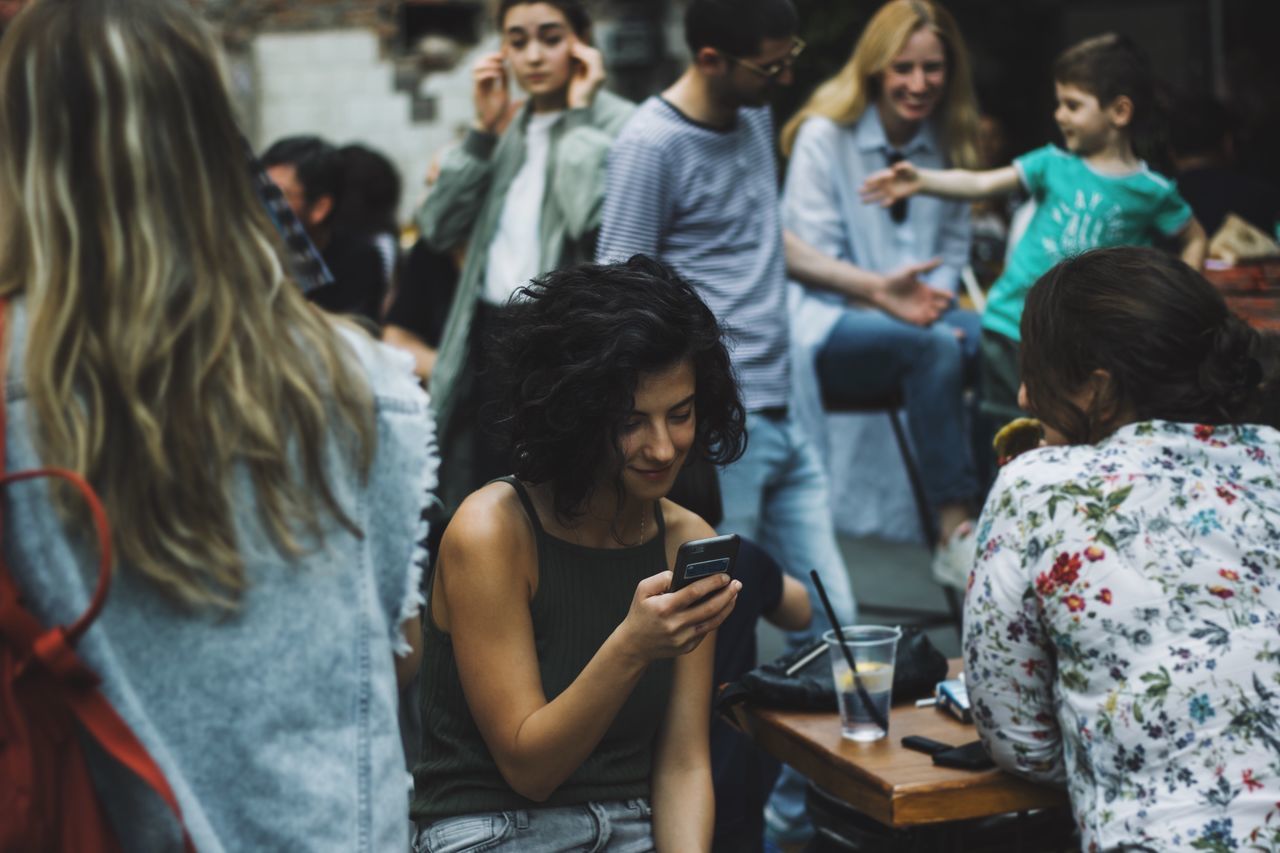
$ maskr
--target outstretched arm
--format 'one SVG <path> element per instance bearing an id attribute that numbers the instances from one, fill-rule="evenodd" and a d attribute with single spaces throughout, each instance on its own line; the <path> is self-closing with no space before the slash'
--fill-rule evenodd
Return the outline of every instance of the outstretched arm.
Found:
<path id="1" fill-rule="evenodd" d="M 916 193 L 921 193 L 953 199 L 974 200 L 1008 194 L 1016 190 L 1020 184 L 1017 170 L 1012 166 L 986 171 L 921 169 L 906 161 L 900 161 L 892 166 L 874 173 L 867 177 L 860 190 L 863 200 L 868 203 L 878 203 L 885 207 Z"/>
<path id="2" fill-rule="evenodd" d="M 951 302 L 952 294 L 926 286 L 918 277 L 940 265 L 940 259 L 908 265 L 885 276 L 824 254 L 791 232 L 784 229 L 784 245 L 788 275 L 804 285 L 837 292 L 848 298 L 874 306 L 909 323 L 926 326 L 936 321 Z"/>

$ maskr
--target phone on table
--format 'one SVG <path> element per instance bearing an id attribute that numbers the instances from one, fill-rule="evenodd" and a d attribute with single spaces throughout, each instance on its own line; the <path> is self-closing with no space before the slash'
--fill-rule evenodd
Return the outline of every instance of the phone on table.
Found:
<path id="1" fill-rule="evenodd" d="M 708 538 L 693 540 L 683 543 L 678 550 L 672 579 L 668 592 L 674 592 L 699 579 L 723 572 L 732 575 L 733 567 L 739 550 L 740 538 L 736 533 Z"/>
<path id="2" fill-rule="evenodd" d="M 938 766 L 975 771 L 993 768 L 995 764 L 986 752 L 981 741 L 973 741 L 963 745 L 932 754 L 933 763 Z"/>
<path id="3" fill-rule="evenodd" d="M 931 756 L 935 765 L 957 769 L 976 770 L 988 769 L 995 766 L 980 741 L 975 741 L 959 746 L 954 746 L 925 737 L 912 735 L 903 737 L 901 741 L 903 747 L 924 753 Z"/>

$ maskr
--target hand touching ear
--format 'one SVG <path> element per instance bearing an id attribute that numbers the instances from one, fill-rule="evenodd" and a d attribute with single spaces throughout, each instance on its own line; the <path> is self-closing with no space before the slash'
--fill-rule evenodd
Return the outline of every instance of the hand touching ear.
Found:
<path id="1" fill-rule="evenodd" d="M 509 96 L 507 76 L 501 51 L 482 56 L 473 67 L 473 97 L 475 108 L 475 125 L 477 129 L 489 133 L 496 133 L 507 111 Z"/>
<path id="2" fill-rule="evenodd" d="M 575 38 L 571 44 L 572 70 L 567 93 L 567 104 L 570 109 L 589 107 L 605 80 L 605 70 L 602 55 L 598 50 Z"/>

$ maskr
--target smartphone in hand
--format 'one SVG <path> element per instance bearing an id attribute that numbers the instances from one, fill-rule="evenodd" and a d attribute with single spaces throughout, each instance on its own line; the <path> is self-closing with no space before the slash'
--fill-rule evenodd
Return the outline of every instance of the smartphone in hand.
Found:
<path id="1" fill-rule="evenodd" d="M 715 537 L 688 541 L 681 545 L 678 551 L 669 592 L 674 592 L 701 578 L 723 572 L 732 575 L 733 567 L 739 550 L 740 538 L 736 533 Z"/>

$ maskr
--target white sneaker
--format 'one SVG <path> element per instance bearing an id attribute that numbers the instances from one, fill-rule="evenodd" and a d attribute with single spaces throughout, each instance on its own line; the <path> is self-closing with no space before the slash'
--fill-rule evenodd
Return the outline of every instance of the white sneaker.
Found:
<path id="1" fill-rule="evenodd" d="M 937 583 L 963 591 L 967 588 L 968 578 L 976 560 L 976 525 L 971 522 L 965 522 L 958 527 L 947 542 L 940 545 L 935 551 L 932 559 L 931 568 L 933 577 Z"/>

